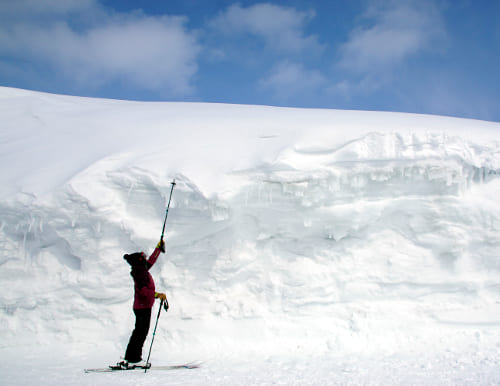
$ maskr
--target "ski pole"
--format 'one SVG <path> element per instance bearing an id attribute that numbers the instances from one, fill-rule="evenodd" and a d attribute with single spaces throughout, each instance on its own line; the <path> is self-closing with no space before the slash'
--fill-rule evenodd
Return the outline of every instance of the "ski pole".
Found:
<path id="1" fill-rule="evenodd" d="M 164 305 L 164 301 L 162 298 L 158 313 L 156 321 L 154 330 L 153 332 L 152 339 L 148 355 L 145 368 L 145 372 L 146 374 L 148 367 L 149 369 L 149 361 L 152 348 L 154 340 L 157 327 L 159 318 L 160 316 L 161 310 Z M 167 305 L 165 308 L 166 312 L 168 309 L 168 302 L 167 300 Z"/>
<path id="2" fill-rule="evenodd" d="M 175 179 L 173 179 L 174 180 L 170 183 L 172 184 L 168 203 L 165 216 L 162 232 L 161 237 L 162 240 L 164 236 L 164 235 L 167 218 L 172 196 L 173 191 L 175 184 L 176 186 Z"/>

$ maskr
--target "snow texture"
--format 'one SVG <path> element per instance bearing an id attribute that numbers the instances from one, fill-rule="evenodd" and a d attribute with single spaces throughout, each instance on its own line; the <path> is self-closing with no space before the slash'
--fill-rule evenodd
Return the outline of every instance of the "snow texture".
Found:
<path id="1" fill-rule="evenodd" d="M 499 123 L 412 114 L 280 108 L 196 103 L 144 103 L 59 96 L 0 87 L 0 354 L 1 384 L 243 384 L 500 384 L 500 127 Z M 151 252 L 159 238 L 173 178 L 176 183 L 166 229 L 167 252 L 151 270 L 158 289 L 168 294 L 171 310 L 161 313 L 151 359 L 157 365 L 201 361 L 202 369 L 84 375 L 83 368 L 102 367 L 120 360 L 133 327 L 133 284 L 123 254 L 142 250 Z"/>

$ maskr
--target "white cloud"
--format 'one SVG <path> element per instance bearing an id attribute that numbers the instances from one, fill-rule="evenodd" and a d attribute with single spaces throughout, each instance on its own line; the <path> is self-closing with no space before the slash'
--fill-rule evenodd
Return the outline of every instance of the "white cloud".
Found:
<path id="1" fill-rule="evenodd" d="M 304 51 L 322 50 L 322 46 L 318 42 L 317 37 L 313 35 L 306 36 L 304 33 L 305 25 L 313 19 L 315 15 L 314 12 L 300 12 L 292 8 L 285 7 L 266 3 L 259 3 L 243 9 L 238 3 L 230 6 L 227 10 L 216 17 L 210 24 L 211 28 L 230 37 L 240 34 L 246 34 L 258 37 L 264 40 L 266 46 L 281 53 L 300 53 Z"/>
<path id="2" fill-rule="evenodd" d="M 117 80 L 145 89 L 160 91 L 165 95 L 177 96 L 192 93 L 191 81 L 197 70 L 197 56 L 200 50 L 196 35 L 185 28 L 185 18 L 164 16 L 149 17 L 139 12 L 125 16 L 108 13 L 92 0 L 88 0 L 78 5 L 76 1 L 67 3 L 67 7 L 57 6 L 49 17 L 34 23 L 29 22 L 33 15 L 33 8 L 29 11 L 24 20 L 18 16 L 14 23 L 3 23 L 0 27 L 0 54 L 6 55 L 27 61 L 40 61 L 51 66 L 54 70 L 65 75 L 68 79 L 94 87 Z M 91 21 L 90 11 L 99 16 L 99 24 L 88 24 L 84 27 L 73 28 L 64 16 L 68 12 L 84 12 Z M 64 3 L 53 0 L 43 0 L 46 5 Z M 31 0 L 21 0 L 27 4 Z M 41 16 L 48 11 L 40 11 Z"/>
<path id="3" fill-rule="evenodd" d="M 164 17 L 144 18 L 146 17 L 111 22 L 104 26 L 90 30 L 86 35 L 77 39 L 87 51 L 83 53 L 76 50 L 72 51 L 72 62 L 77 63 L 87 63 L 86 69 L 92 73 L 102 72 L 109 77 L 118 76 L 123 76 L 145 88 L 154 89 L 170 88 L 172 94 L 186 94 L 192 92 L 190 82 L 197 69 L 196 59 L 199 49 L 195 36 L 189 33 L 183 26 L 184 20 L 180 18 L 163 16 Z"/>
<path id="4" fill-rule="evenodd" d="M 314 93 L 324 86 L 327 80 L 319 71 L 306 69 L 301 63 L 296 63 L 288 61 L 284 61 L 275 65 L 268 76 L 259 82 L 259 86 L 263 88 L 271 91 L 275 98 L 281 102 L 288 102 L 299 96 L 302 97 L 309 94 Z"/>
<path id="5" fill-rule="evenodd" d="M 358 73 L 377 73 L 389 70 L 408 59 L 413 55 L 431 48 L 442 35 L 444 29 L 443 22 L 437 8 L 432 1 L 423 0 L 419 1 L 407 0 L 389 0 L 387 1 L 374 1 L 364 15 L 363 19 L 368 26 L 360 26 L 353 30 L 348 41 L 343 44 L 340 49 L 340 59 L 338 63 L 340 67 Z"/>

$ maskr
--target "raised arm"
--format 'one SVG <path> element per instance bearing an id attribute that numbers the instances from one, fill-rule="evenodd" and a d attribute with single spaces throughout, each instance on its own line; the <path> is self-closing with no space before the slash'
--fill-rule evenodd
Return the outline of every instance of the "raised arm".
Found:
<path id="1" fill-rule="evenodd" d="M 161 253 L 165 253 L 165 244 L 162 238 L 151 255 L 147 260 L 147 266 L 148 270 L 154 265 L 158 258 L 160 254 Z"/>

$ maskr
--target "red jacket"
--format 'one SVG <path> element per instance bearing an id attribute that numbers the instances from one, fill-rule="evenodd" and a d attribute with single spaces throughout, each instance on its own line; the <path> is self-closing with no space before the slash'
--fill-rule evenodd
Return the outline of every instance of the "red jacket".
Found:
<path id="1" fill-rule="evenodd" d="M 134 280 L 134 287 L 135 291 L 133 309 L 137 309 L 152 308 L 155 300 L 155 286 L 154 281 L 149 271 L 149 270 L 154 264 L 158 258 L 161 252 L 159 248 L 156 248 L 150 257 L 146 261 L 145 265 L 138 265 L 132 267 L 131 275 Z"/>

